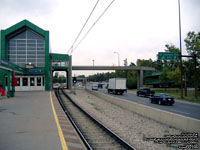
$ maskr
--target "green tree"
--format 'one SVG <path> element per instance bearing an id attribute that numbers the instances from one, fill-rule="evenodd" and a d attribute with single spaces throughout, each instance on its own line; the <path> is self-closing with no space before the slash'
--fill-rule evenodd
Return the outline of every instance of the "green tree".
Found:
<path id="1" fill-rule="evenodd" d="M 144 59 L 137 59 L 137 63 L 136 61 L 137 66 L 142 66 L 151 67 L 155 67 L 156 65 L 156 63 L 151 59 L 146 60 Z"/>
<path id="2" fill-rule="evenodd" d="M 179 48 L 178 48 L 174 45 L 170 43 L 171 44 L 166 44 L 165 47 L 166 47 L 165 52 L 175 52 L 179 53 Z"/>
<path id="3" fill-rule="evenodd" d="M 173 82 L 173 85 L 177 87 L 181 86 L 180 85 L 180 68 L 178 67 L 173 71 L 168 74 L 169 81 L 170 80 L 174 81 Z"/>
<path id="4" fill-rule="evenodd" d="M 165 87 L 168 86 L 169 86 L 170 80 L 169 76 L 170 72 L 169 68 L 165 67 L 162 71 L 160 77 L 161 85 Z"/>
<path id="5" fill-rule="evenodd" d="M 187 50 L 188 53 L 193 56 L 196 55 L 199 59 L 200 57 L 200 32 L 198 33 L 193 32 L 189 32 L 187 35 L 187 36 L 184 41 L 185 41 L 186 46 Z"/>

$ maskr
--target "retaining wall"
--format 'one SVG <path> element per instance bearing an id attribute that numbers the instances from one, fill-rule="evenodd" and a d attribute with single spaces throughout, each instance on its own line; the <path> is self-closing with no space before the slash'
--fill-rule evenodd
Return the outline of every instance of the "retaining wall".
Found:
<path id="1" fill-rule="evenodd" d="M 119 106 L 130 111 L 136 112 L 137 113 L 145 117 L 147 117 L 159 122 L 182 130 L 188 132 L 196 132 L 200 134 L 200 120 L 195 119 L 187 117 L 169 112 L 161 110 L 147 106 L 143 105 L 133 102 L 128 101 L 123 99 L 118 98 L 105 94 L 87 89 L 85 90 L 94 95 L 109 102 Z"/>

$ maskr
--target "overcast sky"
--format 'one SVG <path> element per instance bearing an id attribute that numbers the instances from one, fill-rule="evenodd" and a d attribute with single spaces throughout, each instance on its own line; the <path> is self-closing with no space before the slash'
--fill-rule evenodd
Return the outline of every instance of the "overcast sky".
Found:
<path id="1" fill-rule="evenodd" d="M 82 42 L 72 54 L 73 60 L 73 65 L 93 65 L 93 58 L 96 65 L 118 65 L 118 56 L 113 52 L 118 52 L 120 55 L 120 64 L 123 65 L 123 61 L 126 57 L 128 60 L 128 64 L 133 61 L 135 64 L 137 59 L 151 59 L 155 60 L 158 52 L 164 51 L 165 47 L 165 44 L 170 43 L 175 44 L 175 46 L 179 47 L 178 2 L 178 0 L 115 0 L 111 6 Z M 50 30 L 50 42 L 51 52 L 58 53 L 67 54 L 67 53 L 94 6 L 97 1 L 95 0 L 0 0 L 1 9 L 0 10 L 0 29 L 5 29 L 21 21 L 21 20 L 26 19 L 45 30 Z M 199 19 L 200 13 L 200 0 L 180 0 L 181 2 L 182 39 L 183 51 L 186 55 L 183 39 L 186 37 L 187 32 L 191 31 L 200 32 L 200 23 Z M 93 14 L 80 38 L 81 40 L 82 37 L 112 0 L 100 0 Z"/>

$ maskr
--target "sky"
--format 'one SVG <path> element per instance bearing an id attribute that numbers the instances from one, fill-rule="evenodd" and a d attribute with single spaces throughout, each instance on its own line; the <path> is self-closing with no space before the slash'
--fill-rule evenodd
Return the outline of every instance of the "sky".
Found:
<path id="1" fill-rule="evenodd" d="M 94 65 L 110 65 L 108 66 L 118 65 L 118 56 L 115 52 L 119 53 L 120 61 L 120 65 L 124 65 L 123 60 L 127 59 L 129 64 L 132 62 L 136 63 L 137 59 L 148 59 L 157 60 L 156 56 L 158 52 L 164 52 L 165 48 L 165 44 L 173 44 L 177 47 L 179 47 L 179 28 L 178 5 L 178 0 L 115 0 L 106 12 L 80 44 L 72 53 L 72 65 L 93 65 L 93 59 L 94 61 Z M 45 30 L 50 31 L 50 51 L 54 53 L 68 54 L 68 52 L 81 29 L 97 1 L 98 0 L 17 0 L 0 0 L 1 7 L 0 12 L 0 29 L 5 29 L 25 19 L 26 19 Z M 200 23 L 199 19 L 200 13 L 200 0 L 180 0 L 181 6 L 181 26 L 183 54 L 187 54 L 184 41 L 188 32 L 191 31 L 200 32 Z M 81 39 L 112 0 L 99 0 L 99 2 L 91 17 L 79 38 L 73 47 L 75 47 Z M 91 74 L 95 72 L 86 72 L 85 70 L 84 74 Z M 77 74 L 83 74 L 82 72 L 77 72 Z"/>

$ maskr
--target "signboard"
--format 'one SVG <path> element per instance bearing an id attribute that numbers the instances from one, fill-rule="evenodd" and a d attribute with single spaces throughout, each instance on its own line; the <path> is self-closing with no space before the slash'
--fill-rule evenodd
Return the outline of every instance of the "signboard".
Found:
<path id="1" fill-rule="evenodd" d="M 40 69 L 29 69 L 28 72 L 31 73 L 42 73 L 42 70 Z"/>
<path id="2" fill-rule="evenodd" d="M 180 55 L 176 52 L 159 52 L 157 56 L 158 60 L 178 60 L 179 56 Z"/>
<path id="3" fill-rule="evenodd" d="M 28 69 L 33 69 L 34 67 L 34 65 L 32 64 L 25 64 L 25 68 Z"/>

